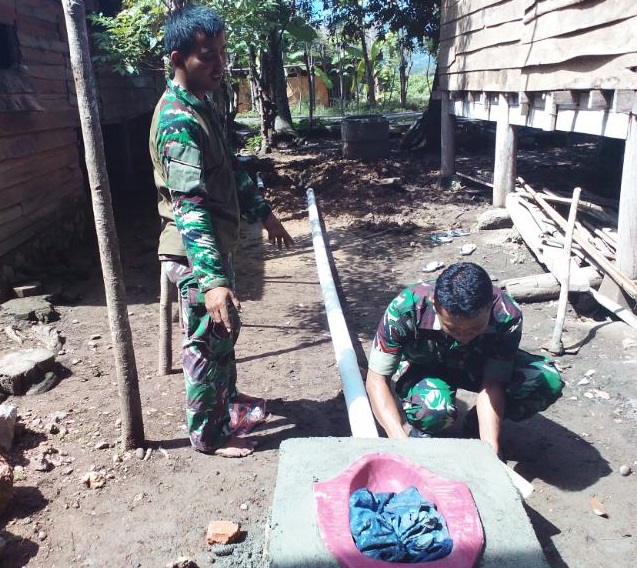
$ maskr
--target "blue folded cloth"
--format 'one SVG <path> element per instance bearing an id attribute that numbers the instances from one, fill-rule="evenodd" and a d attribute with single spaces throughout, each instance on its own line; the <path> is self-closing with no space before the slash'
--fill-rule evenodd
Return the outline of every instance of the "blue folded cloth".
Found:
<path id="1" fill-rule="evenodd" d="M 410 563 L 432 561 L 446 556 L 451 552 L 453 545 L 444 519 L 433 504 L 422 497 L 417 488 L 412 486 L 399 493 L 373 493 L 366 488 L 362 488 L 352 493 L 349 500 L 351 532 L 358 550 L 366 556 L 385 561 Z"/>

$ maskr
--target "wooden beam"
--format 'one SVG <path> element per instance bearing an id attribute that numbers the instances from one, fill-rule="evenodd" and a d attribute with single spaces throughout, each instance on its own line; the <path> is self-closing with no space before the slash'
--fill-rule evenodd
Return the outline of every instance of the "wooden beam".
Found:
<path id="1" fill-rule="evenodd" d="M 494 207 L 505 207 L 506 195 L 514 190 L 516 174 L 517 144 L 517 128 L 509 123 L 509 104 L 507 95 L 502 93 L 498 95 L 498 117 L 496 134 L 495 149 L 493 203 Z"/>
<path id="2" fill-rule="evenodd" d="M 637 151 L 637 119 L 636 115 L 631 115 L 629 121 L 628 134 L 625 145 L 619 206 L 618 232 L 617 269 L 631 279 L 637 279 Z"/>
<path id="3" fill-rule="evenodd" d="M 439 183 L 441 187 L 448 187 L 450 184 L 455 171 L 456 148 L 455 143 L 455 116 L 450 113 L 452 106 L 448 97 L 443 97 L 441 104 L 441 171 Z"/>
<path id="4" fill-rule="evenodd" d="M 588 99 L 586 108 L 590 110 L 607 110 L 611 107 L 612 99 L 612 91 L 606 90 L 591 90 L 588 95 Z"/>
<path id="5" fill-rule="evenodd" d="M 606 258 L 577 231 L 574 234 L 574 239 L 593 262 L 598 266 L 632 298 L 637 300 L 637 284 Z M 559 227 L 564 230 L 567 224 L 566 220 L 549 205 L 545 199 L 539 194 L 521 178 L 517 179 L 522 186 L 534 200 Z"/>
<path id="6" fill-rule="evenodd" d="M 555 131 L 556 127 L 557 118 L 558 110 L 552 93 L 546 93 L 544 99 L 545 97 L 545 105 L 546 121 L 543 130 L 548 131 Z"/>
<path id="7" fill-rule="evenodd" d="M 518 96 L 520 113 L 524 117 L 528 116 L 530 108 L 532 107 L 533 101 L 533 94 L 528 92 L 521 91 Z"/>
<path id="8" fill-rule="evenodd" d="M 613 112 L 618 113 L 634 113 L 637 109 L 637 91 L 631 90 L 615 90 L 611 107 Z"/>

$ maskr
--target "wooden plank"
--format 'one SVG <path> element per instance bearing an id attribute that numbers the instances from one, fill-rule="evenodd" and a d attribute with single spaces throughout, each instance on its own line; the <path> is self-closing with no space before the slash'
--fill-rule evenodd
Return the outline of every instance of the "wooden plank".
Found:
<path id="1" fill-rule="evenodd" d="M 16 9 L 18 14 L 22 16 L 26 16 L 39 19 L 50 22 L 56 22 L 63 21 L 63 15 L 61 3 L 57 2 L 44 2 L 36 0 L 16 0 Z"/>
<path id="2" fill-rule="evenodd" d="M 17 136 L 4 136 L 0 137 L 0 162 L 25 157 L 68 145 L 72 145 L 77 143 L 75 132 L 71 128 L 62 130 L 54 130 L 42 132 L 33 132 Z"/>
<path id="3" fill-rule="evenodd" d="M 467 0 L 455 3 L 446 2 L 443 0 L 441 15 L 441 24 L 443 24 L 466 17 L 477 12 L 490 8 L 491 11 L 497 11 L 510 0 Z"/>
<path id="4" fill-rule="evenodd" d="M 22 94 L 27 93 L 33 93 L 35 90 L 32 80 L 24 72 L 13 70 L 5 70 L 0 73 L 0 94 L 9 94 L 18 93 Z"/>
<path id="5" fill-rule="evenodd" d="M 28 34 L 35 37 L 52 40 L 65 41 L 65 38 L 61 37 L 60 27 L 58 24 L 57 20 L 53 22 L 29 17 L 22 17 L 18 19 L 18 28 L 21 33 Z"/>
<path id="6" fill-rule="evenodd" d="M 11 1 L 10 5 L 6 3 L 0 2 L 0 23 L 11 25 L 15 22 L 16 17 L 15 8 L 15 4 Z"/>
<path id="7" fill-rule="evenodd" d="M 506 68 L 503 61 L 503 68 L 495 69 L 444 73 L 440 75 L 440 88 L 444 90 L 470 90 L 509 91 L 513 92 L 524 91 L 550 91 L 574 89 L 637 89 L 637 74 L 630 69 L 637 66 L 637 52 L 614 58 L 603 58 L 593 57 L 569 61 L 563 64 L 523 70 Z"/>
<path id="8" fill-rule="evenodd" d="M 466 54 L 483 49 L 498 45 L 507 44 L 511 44 L 519 42 L 522 32 L 522 27 L 521 20 L 517 20 L 492 27 L 481 29 L 476 31 L 463 34 L 461 38 L 450 38 L 446 40 L 444 46 L 453 41 L 456 55 L 461 54 Z"/>
<path id="9" fill-rule="evenodd" d="M 48 202 L 43 202 L 42 197 L 38 198 L 33 195 L 21 203 L 23 213 L 31 218 L 36 218 L 54 211 L 59 207 L 60 200 L 72 195 L 83 196 L 83 186 L 81 177 L 76 176 L 75 179 L 71 179 L 66 183 L 62 184 L 57 187 L 55 192 Z"/>
<path id="10" fill-rule="evenodd" d="M 510 0 L 501 4 L 495 9 L 481 10 L 459 20 L 455 19 L 442 24 L 440 30 L 440 38 L 441 42 L 452 38 L 457 38 L 461 41 L 462 35 L 514 21 L 519 21 L 520 25 L 520 34 L 524 32 L 522 31 L 524 10 L 520 0 Z"/>
<path id="11" fill-rule="evenodd" d="M 78 163 L 78 152 L 75 146 L 67 147 L 69 146 L 41 153 L 36 160 L 31 157 L 0 163 L 0 179 L 2 179 L 2 187 L 7 188 L 27 182 L 32 177 L 47 172 L 54 171 L 64 164 L 75 167 Z"/>
<path id="12" fill-rule="evenodd" d="M 67 62 L 67 59 L 63 53 L 45 50 L 46 49 L 37 48 L 21 45 L 20 49 L 22 57 L 22 62 L 28 67 L 33 64 L 38 64 L 57 65 L 61 67 L 66 66 Z"/>
<path id="13" fill-rule="evenodd" d="M 40 111 L 44 110 L 44 106 L 41 103 L 38 97 L 32 94 L 0 94 L 0 113 L 12 113 L 16 111 Z"/>
<path id="14" fill-rule="evenodd" d="M 70 86 L 66 78 L 63 75 L 57 79 L 32 78 L 32 82 L 38 94 L 66 94 L 70 91 Z"/>
<path id="15" fill-rule="evenodd" d="M 530 248 L 538 259 L 560 282 L 565 274 L 566 268 L 561 248 L 549 247 L 544 245 L 544 236 L 559 232 L 556 225 L 544 215 L 539 206 L 526 200 L 519 193 L 509 193 L 506 199 L 506 207 L 516 228 L 529 248 Z M 578 265 L 571 259 L 571 269 L 573 276 L 569 285 L 585 291 L 590 282 L 578 270 Z"/>
<path id="16" fill-rule="evenodd" d="M 637 3 L 624 0 L 606 0 L 598 3 L 572 7 L 549 12 L 537 18 L 530 24 L 525 21 L 522 38 L 523 42 L 527 43 L 561 35 L 570 34 L 595 27 L 605 25 L 609 33 L 612 33 L 613 23 L 632 17 L 637 16 Z"/>
<path id="17" fill-rule="evenodd" d="M 66 111 L 70 108 L 74 108 L 77 109 L 77 101 L 74 95 L 47 94 L 43 94 L 38 97 L 38 100 L 44 110 L 54 112 Z M 78 116 L 78 125 L 79 123 L 79 114 Z"/>
<path id="18" fill-rule="evenodd" d="M 64 54 L 68 54 L 69 49 L 67 43 L 59 40 L 39 38 L 26 33 L 22 32 L 18 26 L 18 39 L 21 45 L 23 45 L 27 47 L 53 51 Z"/>
<path id="19" fill-rule="evenodd" d="M 54 113 L 52 112 L 32 112 L 10 113 L 0 113 L 0 131 L 3 136 L 12 136 L 25 133 L 38 132 L 68 128 L 75 126 L 79 123 L 79 117 L 76 109 L 70 109 L 63 112 Z"/>
<path id="20" fill-rule="evenodd" d="M 0 226 L 6 224 L 15 220 L 22 216 L 22 208 L 20 204 L 16 204 L 8 207 L 3 207 L 0 211 Z"/>
<path id="21" fill-rule="evenodd" d="M 589 0 L 543 0 L 540 2 L 534 2 L 528 5 L 525 16 L 525 22 L 530 22 L 534 19 L 544 14 L 577 5 Z"/>
<path id="22" fill-rule="evenodd" d="M 30 178 L 23 183 L 9 188 L 4 188 L 0 190 L 0 198 L 4 206 L 9 206 L 18 205 L 30 196 L 50 193 L 52 187 L 57 187 L 71 182 L 71 180 L 77 179 L 81 187 L 82 183 L 82 176 L 79 165 L 71 166 L 64 164 L 62 166 L 47 172 L 36 173 Z"/>
<path id="23" fill-rule="evenodd" d="M 634 17 L 626 20 L 618 22 L 612 26 L 608 26 L 587 30 L 571 36 L 559 37 L 538 41 L 529 44 L 525 57 L 520 67 L 530 67 L 536 65 L 545 65 L 562 63 L 576 58 L 597 57 L 604 55 L 621 55 L 635 51 L 637 44 L 637 21 Z"/>

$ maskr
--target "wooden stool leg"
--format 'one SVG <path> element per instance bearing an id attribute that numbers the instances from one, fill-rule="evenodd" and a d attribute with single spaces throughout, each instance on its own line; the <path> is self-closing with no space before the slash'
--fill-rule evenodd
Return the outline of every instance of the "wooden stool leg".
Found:
<path id="1" fill-rule="evenodd" d="M 159 324 L 159 355 L 158 370 L 160 375 L 168 375 L 172 369 L 172 306 L 171 293 L 174 285 L 170 281 L 162 265 L 160 276 L 160 294 L 159 313 L 160 317 Z"/>

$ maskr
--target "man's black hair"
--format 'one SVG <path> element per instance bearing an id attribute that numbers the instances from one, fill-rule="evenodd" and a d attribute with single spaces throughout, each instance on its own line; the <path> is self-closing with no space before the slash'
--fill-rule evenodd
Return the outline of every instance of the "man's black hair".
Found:
<path id="1" fill-rule="evenodd" d="M 434 296 L 437 305 L 445 310 L 452 316 L 470 318 L 474 317 L 486 307 L 491 305 L 493 301 L 493 287 L 490 277 L 482 267 L 473 263 L 464 262 L 451 265 L 440 274 L 436 281 Z"/>
<path id="2" fill-rule="evenodd" d="M 193 5 L 189 5 L 169 13 L 164 32 L 164 45 L 167 55 L 176 50 L 185 55 L 190 54 L 194 48 L 197 34 L 200 33 L 207 37 L 215 37 L 225 30 L 225 24 L 216 11 L 209 7 Z"/>

